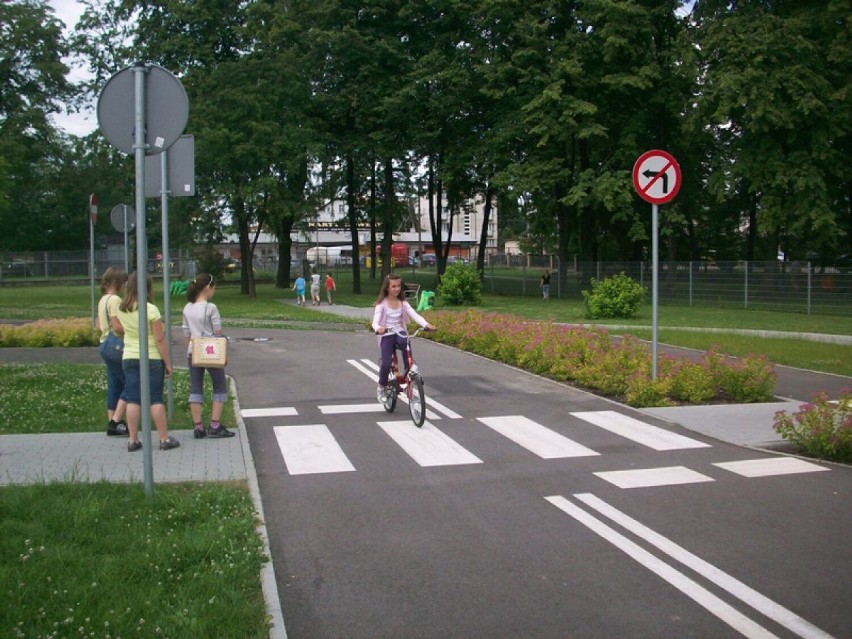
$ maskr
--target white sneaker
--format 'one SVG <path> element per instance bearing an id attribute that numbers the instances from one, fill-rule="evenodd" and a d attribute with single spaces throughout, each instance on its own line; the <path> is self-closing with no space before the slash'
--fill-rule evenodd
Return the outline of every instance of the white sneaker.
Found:
<path id="1" fill-rule="evenodd" d="M 384 403 L 385 398 L 386 400 L 387 391 L 385 387 L 379 386 L 377 388 L 377 399 L 380 403 Z"/>

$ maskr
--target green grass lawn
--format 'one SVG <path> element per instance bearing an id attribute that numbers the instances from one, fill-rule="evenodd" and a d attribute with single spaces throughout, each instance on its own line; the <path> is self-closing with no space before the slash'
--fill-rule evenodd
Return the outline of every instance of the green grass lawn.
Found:
<path id="1" fill-rule="evenodd" d="M 75 432 L 105 432 L 107 422 L 105 406 L 106 381 L 103 365 L 44 363 L 0 363 L 0 377 L 4 382 L 0 386 L 0 435 Z M 169 421 L 170 429 L 191 429 L 193 425 L 188 403 L 189 379 L 187 370 L 176 369 L 173 378 L 174 413 Z M 222 422 L 228 429 L 237 425 L 230 400 L 223 411 Z M 203 415 L 206 424 L 208 420 L 212 400 L 209 380 L 205 388 L 206 394 Z"/>
<path id="2" fill-rule="evenodd" d="M 682 328 L 708 328 L 734 330 L 756 330 L 843 335 L 852 335 L 852 317 L 706 307 L 659 306 L 658 317 L 660 342 L 703 350 L 716 346 L 726 353 L 737 355 L 752 353 L 764 354 L 777 363 L 814 370 L 852 376 L 852 346 L 752 336 L 744 337 L 733 333 L 697 333 L 669 329 Z M 289 326 L 301 328 L 316 324 L 360 323 L 352 320 L 293 305 L 294 293 L 288 289 L 279 289 L 269 282 L 259 283 L 255 300 L 241 294 L 238 283 L 229 282 L 219 286 L 214 300 L 220 308 L 225 326 Z M 36 286 L 25 288 L 0 288 L 0 319 L 29 319 L 91 316 L 89 287 Z M 552 298 L 548 303 L 534 297 L 511 297 L 485 294 L 478 309 L 516 315 L 525 318 L 570 323 L 587 323 L 582 302 Z M 337 275 L 336 303 L 368 308 L 375 300 L 379 284 L 362 272 L 361 294 L 352 294 L 351 273 L 341 270 Z M 644 305 L 635 319 L 599 320 L 595 324 L 611 327 L 612 333 L 630 332 L 649 340 L 652 320 L 650 305 Z M 186 300 L 182 297 L 171 297 L 172 325 L 179 325 L 181 310 Z M 163 304 L 162 288 L 156 287 L 154 300 L 162 310 Z M 442 310 L 463 311 L 467 308 L 442 307 Z"/>
<path id="3" fill-rule="evenodd" d="M 99 483 L 89 484 L 58 483 L 0 488 L 0 591 L 4 602 L 0 609 L 0 637 L 104 637 L 259 638 L 269 636 L 259 576 L 263 561 L 262 544 L 256 533 L 256 517 L 246 485 L 239 483 L 160 484 L 154 496 L 147 496 L 141 485 Z"/>

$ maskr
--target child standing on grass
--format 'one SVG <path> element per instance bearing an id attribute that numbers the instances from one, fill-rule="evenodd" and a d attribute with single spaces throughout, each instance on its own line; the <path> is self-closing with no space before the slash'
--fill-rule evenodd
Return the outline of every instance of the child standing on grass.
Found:
<path id="1" fill-rule="evenodd" d="M 172 365 L 162 317 L 156 305 L 147 301 L 148 345 L 149 370 L 140 371 L 140 358 L 141 350 L 138 307 L 138 278 L 134 271 L 127 281 L 126 294 L 112 323 L 113 330 L 124 334 L 123 368 L 126 382 L 127 414 L 129 437 L 128 452 L 134 452 L 142 448 L 143 444 L 138 438 L 141 409 L 141 375 L 149 375 L 150 405 L 151 418 L 158 432 L 160 450 L 169 450 L 180 446 L 180 442 L 169 434 L 163 398 L 164 377 L 172 375 Z M 153 284 L 151 276 L 147 275 L 147 300 L 153 299 Z"/>
<path id="2" fill-rule="evenodd" d="M 295 280 L 293 288 L 291 290 L 296 290 L 297 304 L 299 306 L 305 306 L 305 284 L 306 286 L 305 278 L 300 274 Z"/>
<path id="3" fill-rule="evenodd" d="M 404 350 L 406 343 L 404 336 L 410 319 L 429 331 L 436 329 L 416 312 L 404 298 L 402 281 L 399 275 L 390 274 L 385 277 L 376 302 L 372 324 L 372 328 L 379 336 L 379 345 L 381 360 L 379 374 L 379 383 L 377 389 L 377 399 L 381 402 L 387 393 L 388 378 L 390 373 L 394 349 Z"/>
<path id="4" fill-rule="evenodd" d="M 336 285 L 331 273 L 327 273 L 325 284 L 326 291 L 327 295 L 327 300 L 329 305 L 333 305 L 333 294 L 336 289 Z"/>
<path id="5" fill-rule="evenodd" d="M 187 352 L 190 383 L 189 404 L 194 426 L 194 437 L 198 439 L 206 437 L 215 438 L 224 438 L 233 437 L 235 433 L 222 426 L 220 421 L 224 405 L 227 400 L 227 383 L 224 368 L 213 368 L 197 367 L 192 365 L 192 338 L 199 337 L 222 336 L 221 316 L 216 305 L 210 302 L 215 293 L 215 281 L 213 275 L 203 272 L 189 283 L 187 293 L 188 302 L 183 309 L 182 331 L 187 340 Z M 202 422 L 202 410 L 204 398 L 203 387 L 205 369 L 210 376 L 213 386 L 212 406 L 210 424 L 206 431 Z"/>

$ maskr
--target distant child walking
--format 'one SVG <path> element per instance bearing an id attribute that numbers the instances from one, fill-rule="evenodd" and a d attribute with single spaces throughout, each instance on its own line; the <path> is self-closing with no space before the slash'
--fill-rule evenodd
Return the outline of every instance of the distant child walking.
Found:
<path id="1" fill-rule="evenodd" d="M 379 383 L 377 389 L 377 399 L 381 402 L 387 394 L 387 388 L 394 349 L 404 350 L 406 343 L 405 336 L 410 319 L 428 330 L 436 329 L 418 314 L 404 298 L 401 276 L 394 274 L 389 274 L 385 278 L 379 293 L 375 306 L 372 328 L 379 336 L 379 345 L 381 360 L 379 372 Z"/>
<path id="2" fill-rule="evenodd" d="M 325 280 L 325 285 L 327 296 L 327 300 L 329 305 L 333 305 L 333 294 L 336 289 L 336 285 L 332 275 L 328 273 Z"/>
<path id="3" fill-rule="evenodd" d="M 295 280 L 292 290 L 296 291 L 297 301 L 297 305 L 301 306 L 305 306 L 305 294 L 306 282 L 304 277 L 300 274 Z"/>
<path id="4" fill-rule="evenodd" d="M 319 306 L 321 302 L 320 297 L 320 285 L 321 277 L 319 273 L 314 269 L 311 274 L 311 283 L 312 305 L 316 305 Z"/>
<path id="5" fill-rule="evenodd" d="M 545 269 L 541 277 L 540 283 L 540 287 L 542 292 L 542 299 L 546 301 L 549 300 L 549 296 L 550 282 L 551 276 L 549 270 Z"/>

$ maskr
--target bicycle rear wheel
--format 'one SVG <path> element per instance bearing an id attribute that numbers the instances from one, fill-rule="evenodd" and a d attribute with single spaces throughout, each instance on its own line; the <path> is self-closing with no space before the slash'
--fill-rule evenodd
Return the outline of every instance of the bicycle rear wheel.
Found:
<path id="1" fill-rule="evenodd" d="M 419 374 L 411 373 L 408 388 L 409 409 L 412 420 L 417 427 L 422 427 L 425 420 L 426 410 L 426 406 L 423 381 Z"/>

